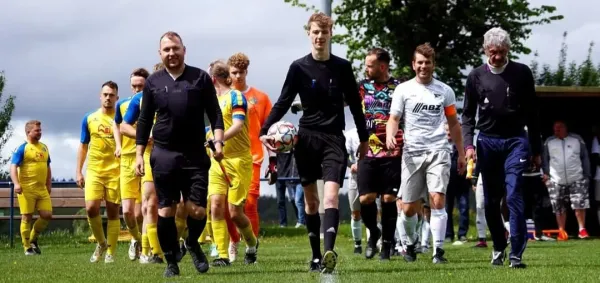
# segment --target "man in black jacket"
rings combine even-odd
[[[480,130],[477,139],[477,155],[483,180],[483,186],[485,198],[485,214],[494,245],[492,265],[504,265],[507,243],[500,210],[500,201],[506,192],[507,205],[510,211],[511,241],[510,268],[524,268],[522,257],[527,241],[527,234],[523,196],[523,173],[529,166],[531,151],[534,164],[539,169],[541,148],[534,78],[530,69],[527,65],[508,60],[508,54],[511,44],[508,33],[500,28],[492,28],[485,34],[483,47],[488,58],[485,64],[472,70],[467,79],[462,120],[467,159],[475,158],[475,150],[473,143],[475,125]],[[527,134],[524,129],[525,125],[529,130]],[[477,111],[479,117],[476,123]]]
[[[287,189],[289,198],[295,213],[297,221],[296,228],[302,227],[305,223],[304,193],[300,181],[294,156],[292,152],[276,153],[276,168],[277,174],[276,189],[280,221],[280,226],[287,226],[287,214],[285,193]]]

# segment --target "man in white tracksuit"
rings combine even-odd
[[[576,216],[579,226],[579,238],[587,238],[588,234],[585,228],[585,210],[589,208],[589,192],[588,192],[590,173],[590,165],[589,158],[586,146],[582,138],[578,135],[568,132],[565,122],[561,121],[554,122],[554,135],[548,138],[544,144],[543,164],[544,180],[548,188],[553,211],[556,215],[558,225],[560,230],[558,240],[567,240],[569,235],[565,232],[566,212],[566,205],[570,202],[573,210],[575,210]]]

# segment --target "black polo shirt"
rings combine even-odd
[[[136,140],[136,145],[147,145],[151,129],[153,134],[154,144],[162,148],[184,152],[201,150],[205,142],[205,126],[204,117],[205,113],[212,126],[212,130],[224,128],[221,112],[213,83],[208,73],[198,68],[186,65],[183,73],[175,79],[165,70],[155,72],[147,79],[144,87],[140,115],[137,123]],[[153,121],[156,113],[156,120],[153,127]]]

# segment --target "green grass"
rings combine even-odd
[[[445,245],[446,253],[449,263],[445,265],[432,265],[429,254],[420,256],[415,263],[408,264],[399,257],[393,257],[392,261],[383,263],[376,259],[368,260],[352,254],[353,245],[347,225],[342,225],[336,247],[339,257],[336,274],[327,276],[307,272],[310,249],[304,231],[291,228],[266,228],[261,241],[258,264],[251,266],[246,266],[236,260],[230,268],[211,268],[207,274],[199,275],[193,268],[187,255],[181,264],[181,276],[168,282],[189,282],[201,280],[205,282],[285,282],[366,282],[378,283],[389,282],[466,282],[596,282],[600,268],[600,240],[574,240],[566,242],[542,243],[530,242],[524,259],[529,266],[526,270],[511,270],[506,266],[502,268],[492,268],[489,263],[491,249],[474,249],[472,241],[463,246]],[[127,243],[119,243],[116,263],[108,265],[103,263],[92,264],[88,262],[95,245],[86,241],[86,236],[74,236],[61,231],[41,236],[42,256],[25,257],[19,242],[12,249],[5,245],[7,238],[2,236],[0,251],[0,282],[167,282],[162,276],[164,265],[142,265],[128,260],[127,253]],[[244,249],[239,248],[241,257]]]

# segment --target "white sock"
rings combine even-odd
[[[362,220],[357,220],[351,219],[351,225],[353,240],[354,238],[355,243],[361,241],[362,239]]]
[[[399,241],[400,242],[402,247],[405,248],[406,246],[407,241],[408,241],[405,229],[404,230],[403,219],[402,221],[404,214],[403,212],[400,212],[398,217],[397,218],[396,229],[398,233],[398,237]]]
[[[430,221],[431,226],[431,230],[434,246],[434,250],[433,255],[435,255],[437,248],[443,248],[444,241],[445,237],[447,222],[447,215],[446,211],[443,207],[442,209],[431,209],[431,217]]]
[[[510,222],[506,221],[508,222],[504,222],[504,226],[507,232],[508,231],[510,234]]]
[[[418,220],[418,218],[416,214],[411,217],[408,217],[403,213],[401,217],[402,219],[402,225],[405,231],[407,239],[407,245],[414,245],[415,243],[415,233],[416,227]]]
[[[428,247],[429,246],[430,230],[430,223],[425,219],[424,218],[422,222],[421,235],[421,245],[424,246]]]
[[[417,220],[418,219],[415,231],[415,240],[416,242],[420,242],[421,236],[421,231],[424,220],[424,217],[422,216],[417,216]]]
[[[476,213],[476,226],[478,233],[478,238],[483,239],[487,238],[486,237],[486,230],[487,224],[485,216],[485,209],[483,208],[477,208]]]

